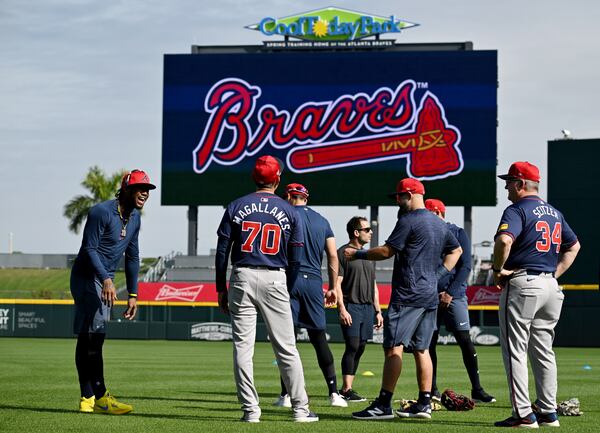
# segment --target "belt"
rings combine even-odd
[[[550,275],[553,277],[555,276],[554,272],[541,271],[535,270],[524,269],[515,270],[515,271],[513,275],[516,276],[520,276],[524,275],[531,276]]]
[[[245,268],[261,270],[281,271],[285,271],[285,268],[268,266],[247,265],[235,265],[235,267],[240,268]]]

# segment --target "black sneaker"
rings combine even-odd
[[[537,422],[539,426],[555,427],[560,427],[560,423],[559,422],[557,413],[555,412],[550,413],[546,414],[542,414],[536,411],[535,415],[537,419]]]
[[[356,393],[353,389],[349,389],[349,390],[345,392],[340,389],[339,391],[339,395],[340,395],[347,401],[353,403],[366,401],[366,398]]]
[[[532,412],[527,416],[523,418],[518,418],[510,417],[502,421],[495,422],[494,426],[498,427],[537,428],[539,427],[537,421],[535,414]]]
[[[395,418],[389,405],[388,407],[381,405],[376,398],[367,408],[361,411],[352,413],[352,417],[355,419],[366,420],[386,420]]]
[[[402,418],[412,418],[431,419],[431,404],[422,404],[417,402],[411,405],[405,409],[398,409],[396,412],[397,415]]]
[[[471,393],[472,398],[475,402],[484,403],[495,403],[496,401],[495,397],[492,396],[487,393],[482,389],[478,390],[472,390]]]

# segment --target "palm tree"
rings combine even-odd
[[[63,214],[69,221],[69,230],[77,234],[81,226],[85,220],[90,209],[96,204],[110,199],[114,197],[117,190],[119,189],[121,180],[125,170],[120,171],[108,176],[97,166],[93,166],[89,170],[85,178],[80,184],[92,194],[88,195],[77,195],[65,205]]]

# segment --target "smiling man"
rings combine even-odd
[[[117,298],[114,283],[114,274],[121,259],[125,254],[125,268],[127,288],[129,294],[128,307],[124,314],[125,319],[133,320],[137,311],[137,283],[139,268],[139,259],[138,236],[140,228],[140,212],[149,197],[149,191],[156,188],[150,181],[147,174],[140,170],[133,170],[123,177],[116,199],[103,202],[92,207],[89,212],[84,230],[82,244],[72,269],[70,285],[75,304],[74,333],[78,335],[75,358],[79,378],[81,394],[79,411],[119,415],[131,412],[133,408],[129,405],[121,403],[109,394],[104,383],[102,350],[106,331],[106,323],[110,317],[110,309]]]

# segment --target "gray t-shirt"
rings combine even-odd
[[[347,243],[338,249],[339,267],[338,275],[343,277],[341,286],[343,294],[344,302],[360,304],[373,304],[374,298],[375,274],[375,262],[366,260],[355,260],[348,262],[344,257],[343,251],[348,247],[354,248]]]

